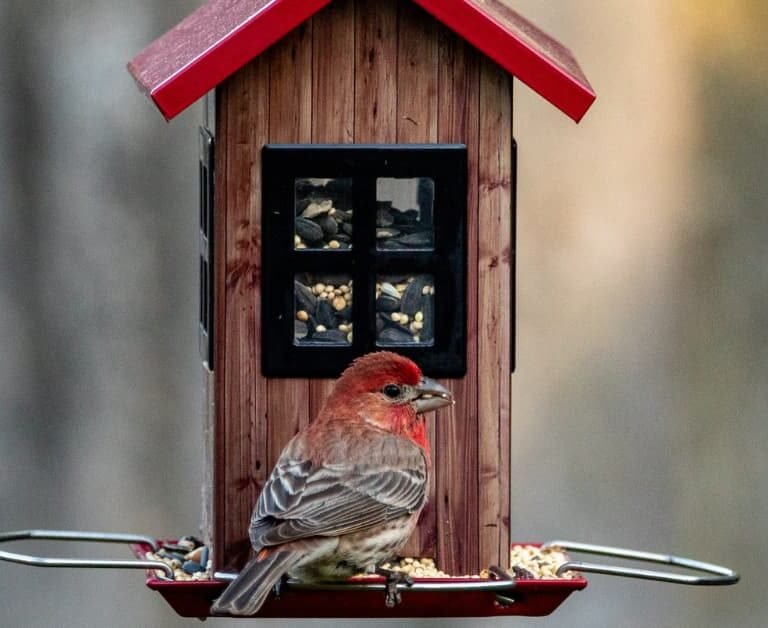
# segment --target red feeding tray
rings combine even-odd
[[[270,618],[459,617],[511,616],[516,615],[539,616],[550,614],[574,591],[584,589],[587,585],[585,578],[537,580],[494,580],[471,578],[414,578],[414,586],[399,585],[402,592],[402,602],[393,608],[384,607],[385,581],[383,577],[372,577],[335,584],[309,584],[289,580],[281,587],[280,597],[270,596],[256,616]],[[146,581],[149,588],[159,592],[178,614],[185,617],[209,617],[212,603],[228,585],[227,580],[171,581],[158,577],[150,570]],[[137,556],[143,558],[151,547],[141,544],[133,547]],[[234,576],[226,574],[215,574],[230,581]]]
[[[380,578],[353,579],[342,583],[312,584],[289,580],[283,586],[279,596],[270,596],[256,616],[268,618],[463,617],[503,616],[541,616],[551,614],[571,593],[586,588],[587,582],[583,577],[571,578],[493,580],[472,578],[414,578],[414,586],[398,585],[403,601],[392,609],[385,606],[385,580]],[[130,544],[138,560],[112,560],[39,557],[0,551],[0,560],[41,567],[137,568],[147,570],[147,586],[160,593],[180,616],[205,618],[210,615],[211,605],[234,575],[217,573],[214,580],[174,581],[172,568],[163,561],[144,559],[148,552],[156,552],[162,546],[155,539],[142,535],[49,530],[27,530],[0,534],[0,543],[31,539],[125,543]],[[676,556],[564,541],[554,541],[540,546],[662,564],[708,573],[704,576],[590,563],[568,561],[557,567],[557,575],[566,571],[589,572],[695,585],[724,585],[736,583],[740,576],[728,568]],[[158,570],[165,573],[165,577],[157,576]]]

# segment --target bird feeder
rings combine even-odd
[[[517,77],[578,122],[596,97],[569,51],[499,0],[428,0],[381,2],[370,0],[211,0],[139,54],[128,66],[135,79],[168,120],[207,94],[205,125],[201,129],[201,345],[207,380],[209,486],[205,525],[217,569],[238,569],[248,557],[247,526],[260,489],[285,443],[316,414],[334,379],[353,358],[378,348],[402,352],[451,389],[457,404],[430,423],[435,466],[429,502],[406,554],[434,558],[447,573],[472,574],[491,564],[509,564],[510,380],[513,363],[516,156],[512,130],[512,78]]]
[[[130,72],[168,120],[206,95],[206,120],[200,131],[201,233],[201,342],[209,410],[207,441],[209,467],[205,527],[216,569],[238,569],[248,557],[247,526],[260,489],[285,443],[316,414],[334,379],[354,357],[381,348],[402,352],[451,389],[457,404],[430,423],[435,465],[430,500],[405,554],[434,558],[447,573],[472,574],[491,564],[509,564],[510,380],[513,363],[516,156],[512,128],[512,80],[515,76],[578,122],[596,97],[569,51],[499,0],[402,0],[384,3],[371,0],[211,0],[145,49],[129,65]]]

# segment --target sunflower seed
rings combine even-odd
[[[297,217],[295,224],[296,232],[304,241],[314,243],[323,239],[323,232],[321,227],[314,221],[301,217]]]

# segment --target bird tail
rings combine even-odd
[[[235,580],[231,582],[222,594],[215,602],[211,610],[213,614],[225,614],[246,616],[255,614],[261,607],[272,588],[289,569],[303,556],[299,553],[288,551],[276,551],[268,552],[263,550],[248,563]]]

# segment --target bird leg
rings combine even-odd
[[[386,591],[385,604],[387,608],[392,608],[401,603],[401,594],[398,588],[398,584],[404,584],[410,587],[414,583],[412,578],[406,573],[383,568],[377,565],[375,569],[375,574],[386,577]]]
[[[509,580],[513,579],[509,572],[501,567],[494,564],[489,566],[488,570],[491,576],[492,576],[497,580]]]
[[[287,579],[287,575],[283,575],[273,586],[273,593],[275,598],[279,599],[282,591],[283,586]]]

